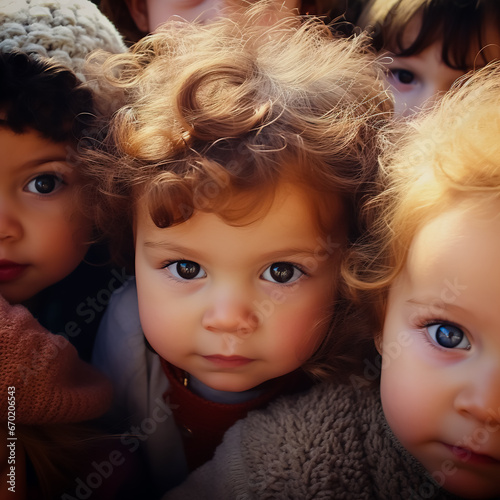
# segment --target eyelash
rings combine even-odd
[[[306,279],[310,276],[308,272],[306,272],[302,266],[295,263],[290,262],[286,261],[279,261],[285,264],[289,264],[294,267],[300,272],[303,273],[298,278],[290,282],[281,283],[269,281],[264,279],[262,280],[275,285],[282,287],[290,287],[296,286],[299,281]],[[261,277],[264,273],[272,264],[271,264],[264,269],[264,270],[260,275]]]
[[[427,330],[428,327],[433,325],[435,324],[433,321],[422,326],[419,330],[423,338],[423,341],[429,346],[439,352],[448,351],[448,350],[434,342],[431,338]]]
[[[467,339],[469,339],[469,337],[463,328],[458,325],[452,321],[448,320],[444,318],[436,319],[431,320],[422,318],[422,319],[417,318],[415,321],[415,326],[423,337],[423,340],[431,347],[435,349],[440,352],[449,352],[455,350],[455,349],[446,348],[433,341],[429,332],[428,333],[428,328],[435,325],[444,324],[448,324],[456,327],[462,330]]]
[[[411,71],[406,69],[400,68],[392,68],[394,69],[390,69],[390,71],[391,77],[398,81],[397,82],[397,83],[404,86],[415,85],[416,81],[416,77],[414,73]],[[411,75],[411,82],[405,82],[401,81],[401,78],[402,74],[406,74]]]
[[[46,172],[40,172],[35,175],[25,184],[24,189],[25,191],[34,195],[40,198],[49,198],[59,192],[63,187],[68,185],[68,184],[64,176],[59,173],[56,173],[52,171]],[[59,184],[54,190],[49,193],[39,193],[28,190],[28,186],[41,177],[50,177],[55,179]]]
[[[160,267],[161,269],[166,271],[165,275],[169,279],[173,281],[178,284],[189,284],[198,281],[194,279],[190,280],[182,279],[177,277],[171,272],[167,269],[170,265],[175,264],[181,262],[195,262],[188,259],[175,259],[163,262]]]
[[[267,280],[262,280],[276,285],[278,285],[281,287],[292,287],[300,280],[304,277],[307,278],[311,276],[301,265],[294,263],[286,261],[280,261],[280,262],[288,264],[298,269],[302,274],[299,278],[291,282],[281,283],[272,282]],[[176,259],[163,262],[160,267],[162,269],[167,269],[171,265],[176,263],[185,261],[189,261],[189,259]],[[187,280],[179,279],[172,274],[171,272],[167,272],[166,274],[168,278],[173,280],[177,283],[188,283],[193,280]],[[264,273],[272,264],[271,264],[265,268],[259,276],[262,276]]]

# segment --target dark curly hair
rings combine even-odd
[[[3,115],[0,123],[18,133],[22,133],[29,129],[36,130],[44,137],[55,142],[65,142],[76,144],[91,126],[94,113],[92,93],[82,83],[71,70],[47,60],[20,52],[0,53],[0,109]]]
[[[470,52],[471,46],[477,50],[478,63],[486,64],[492,59],[484,49],[488,44],[491,37],[486,28],[490,25],[497,33],[500,20],[500,2],[496,0],[371,0],[361,14],[357,24],[363,28],[371,27],[374,48],[378,51],[388,48],[399,57],[408,57],[418,54],[437,41],[442,41],[441,57],[444,63],[450,68],[466,72],[471,69]],[[410,45],[405,44],[404,29],[410,20],[420,15],[422,19],[418,35]]]

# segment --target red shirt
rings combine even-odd
[[[162,368],[170,383],[170,389],[165,392],[164,398],[167,398],[173,413],[175,421],[180,430],[182,436],[187,462],[190,472],[212,458],[215,448],[221,443],[224,432],[238,420],[245,417],[250,410],[261,408],[277,396],[305,390],[310,384],[304,372],[300,369],[262,384],[263,392],[260,396],[244,402],[231,404],[214,402],[203,398],[190,391],[184,382],[186,378],[184,371],[161,359]]]

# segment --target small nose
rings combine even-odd
[[[22,227],[13,207],[10,204],[3,200],[0,200],[0,241],[10,240],[14,240],[19,238],[22,234]]]
[[[252,310],[250,298],[245,296],[243,292],[236,292],[231,288],[227,288],[222,290],[217,290],[210,294],[209,304],[203,315],[202,322],[202,326],[207,330],[216,333],[229,333],[233,334],[242,333],[249,333],[255,330],[258,325],[258,321]]]
[[[455,402],[455,407],[458,412],[485,424],[490,423],[500,424],[500,365],[497,360],[493,359],[483,363],[473,372],[469,373],[470,382],[465,384],[456,397]]]

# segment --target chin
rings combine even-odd
[[[8,302],[12,305],[23,304],[29,300],[36,295],[36,292],[32,293],[25,291],[16,291],[4,292],[0,290],[0,295]]]
[[[445,481],[443,487],[449,492],[458,496],[470,499],[491,499],[500,497],[500,487],[497,480],[493,480],[488,481],[483,478],[479,478],[474,475],[464,471],[457,471],[457,477],[449,477],[449,480]]]
[[[233,374],[223,374],[209,377],[205,377],[200,380],[206,385],[211,388],[215,390],[229,392],[243,392],[256,387],[260,383],[255,383],[251,381],[234,380],[238,378]]]

